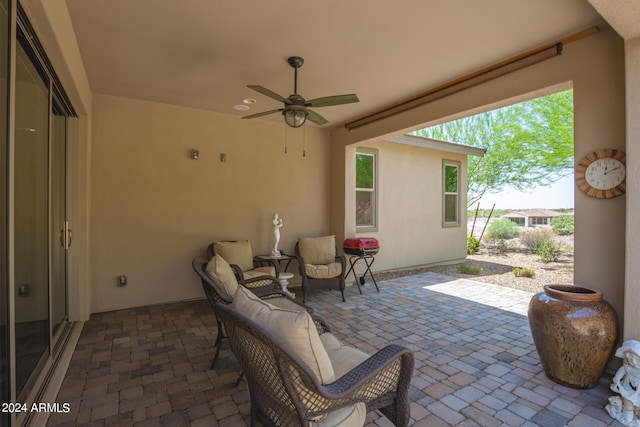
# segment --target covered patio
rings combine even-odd
[[[446,170],[459,172],[459,183],[466,182],[466,153],[418,144],[407,132],[559,91],[574,89],[574,161],[600,149],[626,151],[629,187],[626,195],[603,201],[576,191],[575,283],[604,291],[620,318],[622,339],[640,339],[640,244],[640,197],[638,192],[640,151],[640,24],[637,3],[627,0],[508,1],[455,3],[434,0],[401,2],[330,1],[312,9],[306,2],[221,2],[37,0],[0,0],[0,77],[3,210],[0,314],[5,330],[0,341],[0,391],[4,402],[68,404],[70,412],[51,414],[50,425],[243,425],[250,407],[245,385],[233,386],[239,370],[228,349],[218,371],[209,371],[216,322],[189,263],[214,240],[250,239],[254,254],[268,254],[272,243],[271,219],[276,212],[286,221],[280,248],[291,254],[298,237],[335,235],[337,243],[351,237],[374,237],[384,244],[375,266],[375,272],[461,262],[466,257],[466,194],[443,186]],[[310,297],[310,304],[331,321],[337,335],[366,351],[397,340],[415,349],[417,361],[412,391],[414,425],[606,425],[612,423],[603,408],[610,393],[607,384],[586,392],[559,387],[543,376],[524,314],[529,297],[503,288],[491,291],[493,300],[511,302],[501,308],[468,299],[474,283],[427,275],[386,281],[380,293],[349,291],[346,304],[330,291]],[[286,60],[299,54],[308,60],[300,76],[300,94],[311,100],[334,94],[357,94],[359,101],[320,110],[329,123],[291,128],[275,112],[287,103],[252,88],[258,85],[276,94],[297,92],[297,80]],[[356,159],[358,155],[375,156],[375,220],[363,227],[356,219]],[[0,414],[1,426],[43,425],[43,412]],[[19,333],[32,324],[44,325],[37,341]],[[453,201],[459,215],[447,215],[445,200]],[[385,424],[385,420],[370,414],[369,423]]]
[[[335,334],[345,341],[370,353],[393,341],[406,346],[415,352],[415,369],[410,389],[412,426],[425,426],[622,426],[608,416],[604,408],[613,392],[609,390],[610,377],[605,375],[597,387],[590,390],[576,390],[556,384],[544,376],[530,333],[526,312],[532,294],[514,289],[431,273],[381,281],[379,294],[371,285],[365,285],[361,296],[353,285],[346,290],[347,302],[342,304],[336,291],[322,291],[311,294],[307,302],[330,323]],[[209,370],[215,334],[215,319],[206,299],[93,314],[84,327],[57,401],[70,403],[70,413],[51,414],[48,426],[126,425],[145,426],[167,425],[176,426],[249,426],[249,395],[244,381],[234,387],[240,369],[226,343],[216,370]],[[388,426],[390,422],[375,412],[368,415],[368,426]]]

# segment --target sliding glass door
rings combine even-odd
[[[67,322],[67,251],[70,241],[66,211],[66,116],[53,92],[51,82],[22,32],[18,30],[18,40],[16,52],[14,174],[14,269],[15,373],[16,395],[20,401],[25,401],[33,383],[53,352],[53,346],[62,326]]]
[[[0,236],[0,363],[0,402],[21,402],[29,405],[37,400],[48,381],[69,335],[67,276],[68,266],[67,256],[71,238],[67,215],[67,119],[75,113],[20,5],[8,0],[0,0]],[[28,422],[29,414],[3,411],[0,415],[0,427]]]
[[[35,371],[48,358],[50,341],[49,320],[49,171],[49,124],[50,99],[49,82],[29,56],[25,37],[19,37],[16,54],[14,176],[14,265],[15,295],[14,299],[15,315],[15,372],[17,397],[23,397],[22,392]]]
[[[7,191],[8,161],[7,157],[8,137],[8,109],[9,103],[8,99],[9,75],[9,0],[0,0],[0,131],[0,180],[0,236],[3,236],[0,240],[0,402],[10,402],[9,355],[10,351],[9,340],[9,321],[8,286],[9,279],[8,268],[8,195]],[[0,412],[0,426],[9,425],[9,414]]]

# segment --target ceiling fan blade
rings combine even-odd
[[[259,85],[250,85],[246,86],[248,87],[267,96],[271,98],[282,102],[289,103],[287,99],[280,95],[274,92]]]
[[[271,110],[247,116],[243,116],[242,119],[250,119],[259,117],[283,111],[283,109],[274,109],[276,110]]]
[[[341,95],[332,96],[317,98],[307,101],[306,106],[319,107],[338,105],[359,102],[359,100],[356,94],[347,94]]]
[[[307,110],[308,114],[306,119],[318,125],[323,125],[329,122],[328,121],[323,117],[317,113],[311,110]]]

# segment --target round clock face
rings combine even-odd
[[[585,173],[585,178],[588,184],[594,188],[600,190],[606,190],[614,188],[623,182],[626,173],[624,165],[618,160],[611,158],[603,158],[595,161],[588,166]]]
[[[626,169],[625,164],[626,156],[623,151],[612,149],[602,149],[591,153],[584,157],[577,166],[575,176],[577,187],[589,196],[597,198],[612,198],[620,195],[624,193],[626,189]]]

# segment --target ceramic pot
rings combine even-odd
[[[546,285],[543,292],[536,293],[530,301],[528,315],[532,336],[546,376],[558,383],[574,388],[585,389],[594,387],[603,373],[617,340],[618,328],[617,316],[611,305],[603,299],[603,292],[573,285]]]

